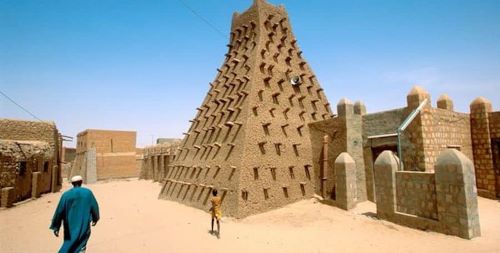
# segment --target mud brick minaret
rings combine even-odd
[[[314,194],[314,176],[308,123],[333,117],[330,106],[315,76],[303,57],[291,29],[288,16],[283,6],[276,7],[263,0],[255,0],[252,6],[242,14],[236,13],[233,16],[228,52],[207,95],[197,113],[177,152],[176,158],[168,168],[159,198],[177,201],[184,204],[206,210],[210,207],[211,188],[216,188],[223,199],[222,209],[224,216],[243,217],[283,206],[302,199],[309,198]]]

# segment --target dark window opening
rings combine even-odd
[[[26,173],[27,167],[27,163],[24,161],[23,161],[19,163],[19,174],[20,176],[24,176]]]

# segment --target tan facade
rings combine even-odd
[[[340,154],[347,152],[355,161],[355,181],[357,185],[355,195],[356,201],[359,202],[367,200],[367,179],[363,157],[362,134],[362,118],[365,112],[364,105],[360,103],[352,104],[348,99],[342,99],[337,106],[338,115],[333,118],[309,124],[312,147],[312,155],[314,172],[317,176],[315,182],[316,193],[325,199],[336,200],[336,196],[338,181],[336,170],[334,167],[335,161]]]
[[[35,198],[40,196],[43,193],[59,191],[61,184],[62,148],[62,139],[54,123],[50,122],[23,121],[18,120],[0,119],[0,187],[2,190],[2,196],[0,196],[0,202],[3,206],[7,207],[14,203],[31,197]]]
[[[114,178],[136,177],[140,174],[136,164],[136,131],[97,130],[93,129],[88,129],[78,134],[77,138],[76,157],[72,169],[71,175],[81,174],[88,182],[92,182],[96,180],[100,180]]]
[[[271,5],[262,0],[256,0],[247,11],[233,15],[229,49],[224,62],[211,86],[209,91],[182,142],[178,153],[167,176],[160,197],[177,201],[206,210],[211,189],[217,188],[223,200],[222,211],[225,216],[243,217],[275,208],[303,199],[312,197],[314,193],[314,180],[316,176],[312,168],[311,146],[308,123],[332,117],[329,104],[314,74],[306,62],[292,32],[288,16],[284,8]]]
[[[342,99],[337,106],[338,116],[327,120],[311,124],[311,137],[313,145],[313,164],[316,173],[324,173],[321,179],[316,181],[317,194],[320,194],[322,187],[326,187],[326,198],[332,198],[336,186],[333,159],[343,152],[348,152],[356,162],[357,169],[358,201],[368,199],[374,201],[375,197],[373,166],[375,160],[382,151],[389,150],[398,153],[397,130],[408,116],[422,103],[426,101],[422,109],[400,135],[403,166],[404,171],[419,171],[432,173],[439,154],[445,150],[450,148],[458,150],[470,160],[474,161],[479,195],[486,197],[493,198],[499,195],[500,170],[498,166],[500,159],[500,113],[492,111],[490,102],[482,98],[476,99],[471,105],[471,113],[453,112],[453,102],[446,94],[438,98],[437,107],[431,107],[431,96],[421,87],[416,86],[408,94],[406,107],[383,112],[364,114],[366,109],[360,101],[353,105],[348,99]],[[424,176],[413,178],[418,181],[411,184],[418,184],[429,181]],[[327,150],[326,163],[322,155],[325,146]],[[325,135],[329,140],[326,146],[322,140]]]
[[[139,178],[144,179],[156,181],[162,181],[169,173],[171,166],[171,162],[173,162],[175,158],[175,154],[180,143],[180,141],[173,141],[171,142],[163,143],[152,146],[145,147],[143,151],[141,169]]]

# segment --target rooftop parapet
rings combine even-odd
[[[356,101],[354,105],[354,114],[361,115],[365,115],[366,113],[366,108],[365,104],[361,101]]]
[[[454,110],[454,105],[452,99],[446,94],[444,94],[440,96],[437,101],[437,106],[438,108],[447,110],[452,111]]]
[[[484,113],[492,112],[492,106],[491,102],[487,99],[483,97],[476,97],[478,98],[474,99],[470,105],[470,109],[471,113],[476,112],[486,112]]]
[[[430,107],[431,98],[430,94],[424,89],[421,86],[415,85],[410,91],[407,96],[407,104],[408,108],[412,109],[416,108],[426,99],[427,99],[427,103]]]
[[[354,106],[352,102],[348,99],[347,98],[343,98],[338,102],[337,107],[337,112],[339,117],[345,117],[346,115],[350,115],[354,114]]]

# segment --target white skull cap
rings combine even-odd
[[[83,178],[79,175],[75,175],[77,176],[73,176],[71,179],[72,184],[74,182],[83,181]]]

